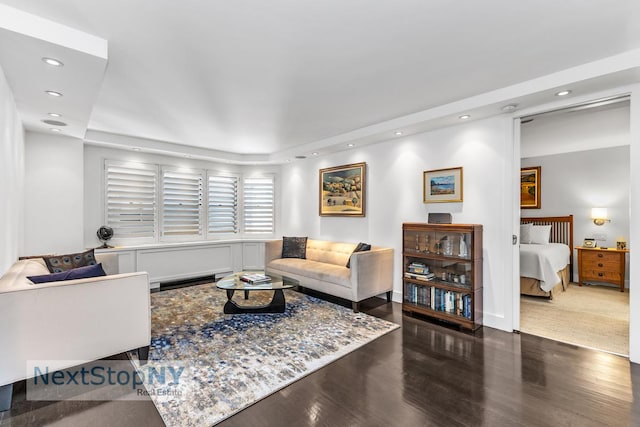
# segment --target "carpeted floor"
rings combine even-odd
[[[257,314],[223,315],[222,310],[227,295],[213,284],[205,284],[155,293],[151,295],[152,311],[152,339],[148,365],[140,372],[149,372],[150,367],[159,371],[164,367],[175,366],[184,367],[178,381],[168,384],[152,386],[145,386],[167,426],[211,426],[259,400],[365,344],[399,327],[393,323],[334,304],[291,290],[285,290],[287,310],[284,314]],[[249,305],[269,301],[273,292],[256,291],[250,294]],[[233,299],[242,305],[242,292],[237,292]]]
[[[622,294],[617,287],[593,286],[586,285],[581,287],[572,282],[566,292],[555,293],[553,301],[539,297],[521,296],[521,332],[527,333],[555,340],[598,349],[623,355],[628,355],[629,347],[629,296],[628,289]]]

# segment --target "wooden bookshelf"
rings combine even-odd
[[[456,324],[465,329],[475,330],[482,326],[482,225],[472,224],[447,224],[403,223],[403,311],[417,313],[441,320]]]

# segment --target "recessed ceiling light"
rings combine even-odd
[[[67,124],[63,122],[55,120],[45,119],[46,120],[42,120],[42,122],[50,125],[57,126],[67,126]]]
[[[458,119],[465,120],[470,118],[470,115],[462,115],[458,117],[460,118]]]
[[[132,150],[135,151],[141,151],[141,148],[137,147],[133,147]]]
[[[61,129],[57,128],[50,128],[49,130],[53,132],[62,132]]]
[[[44,92],[51,96],[57,97],[61,97],[64,96],[60,93],[55,91],[48,90]]]
[[[509,104],[502,107],[501,110],[506,112],[513,111],[517,108],[518,105],[516,104]]]
[[[54,58],[44,57],[43,56],[42,61],[49,65],[57,67],[63,67],[64,65],[64,63],[59,60],[58,60]]]
[[[56,118],[62,117],[62,114],[58,113],[48,113],[49,116],[54,117],[58,117]]]
[[[355,144],[351,143],[347,144],[347,147],[351,147],[350,148],[355,146]]]
[[[557,96],[565,96],[570,94],[571,92],[571,90],[562,90],[564,91],[560,91],[555,94]]]
[[[396,131],[394,134],[397,136],[402,136],[403,134],[403,132],[401,131]]]
[[[187,158],[192,158],[192,156],[188,154],[185,154],[184,157]]]
[[[317,152],[313,152],[312,155],[315,156],[319,155],[319,153]]]

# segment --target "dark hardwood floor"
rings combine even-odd
[[[253,405],[219,424],[223,427],[242,426],[576,426],[640,426],[640,365],[631,364],[625,358],[527,335],[508,333],[485,327],[473,334],[404,315],[399,304],[373,299],[363,304],[363,311],[401,324],[401,328],[382,337]],[[162,426],[162,422],[151,401],[91,402],[28,402],[18,383],[12,410],[0,414],[0,425],[113,426]]]

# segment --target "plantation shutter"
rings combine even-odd
[[[168,169],[163,169],[162,178],[162,236],[201,236],[203,232],[201,217],[202,213],[203,185],[202,172],[176,171]]]
[[[274,180],[272,176],[266,178],[244,178],[243,185],[244,213],[244,231],[247,233],[274,233]]]
[[[238,216],[237,212],[238,198],[238,178],[234,176],[218,176],[210,175],[208,178],[208,233],[212,234],[221,233],[238,233]]]
[[[105,165],[106,201],[105,205],[106,211],[106,222],[114,231],[114,238],[154,238],[157,220],[156,209],[157,166],[153,165],[113,162],[106,161]]]

